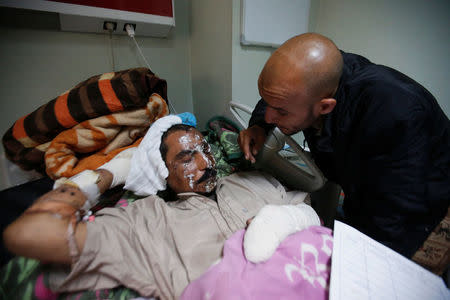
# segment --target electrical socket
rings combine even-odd
[[[105,30],[109,30],[109,26],[107,25],[112,24],[113,26],[112,31],[116,31],[117,27],[117,23],[112,21],[104,21],[103,25],[103,29]]]
[[[131,25],[136,33],[136,24],[130,23],[125,23],[123,29],[123,31],[127,32],[126,31],[126,27],[127,25]]]

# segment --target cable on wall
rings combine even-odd
[[[116,70],[115,66],[114,49],[113,44],[112,31],[110,31],[109,35],[110,45],[111,53],[112,69],[114,73]]]
[[[141,57],[142,57],[146,64],[149,69],[151,69],[149,64],[142,51],[134,36],[135,35],[134,26],[131,24],[126,24],[125,27],[125,29],[129,37],[132,38],[136,46]],[[169,100],[168,103],[171,111],[176,114],[177,112]]]
[[[113,38],[112,36],[116,26],[113,22],[105,22],[104,24],[104,28],[108,30],[109,34],[109,43],[111,54],[112,69],[114,73],[116,71],[115,64],[114,51],[113,42]]]

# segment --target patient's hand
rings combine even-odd
[[[9,251],[17,255],[37,259],[42,261],[69,264],[72,262],[67,240],[68,234],[68,225],[75,213],[86,201],[86,196],[77,188],[73,186],[63,184],[59,187],[43,195],[39,198],[17,219],[7,227],[3,233],[4,244]],[[79,223],[76,227],[72,227],[75,231],[73,238],[79,250],[83,249],[86,236],[86,223]]]
[[[269,259],[273,254],[281,242],[289,235],[313,225],[320,225],[320,219],[314,210],[309,206],[303,203],[298,205],[265,205],[254,218],[247,221],[248,227],[244,237],[244,252],[247,260],[256,263],[263,262]]]
[[[83,207],[86,200],[86,197],[79,188],[69,185],[63,184],[57,188],[53,190],[48,192],[40,197],[26,210],[28,213],[38,211],[51,211],[55,213],[61,214],[63,216],[70,216],[73,212],[73,211]]]
[[[98,203],[98,200],[101,194],[111,187],[111,183],[113,180],[113,174],[109,171],[105,169],[99,169],[94,171],[92,170],[85,170],[82,172],[69,178],[61,178],[55,181],[53,188],[54,190],[58,189],[63,186],[74,186],[80,190],[84,195],[86,199],[83,203],[82,208],[87,211]]]

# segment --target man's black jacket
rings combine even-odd
[[[446,214],[450,198],[450,122],[432,95],[421,85],[399,72],[388,67],[374,64],[362,56],[342,52],[344,60],[344,69],[335,98],[338,104],[330,114],[324,116],[324,125],[320,136],[314,128],[304,129],[304,134],[316,163],[328,179],[339,184],[345,192],[344,209],[347,222],[370,236],[408,257],[412,256],[433,229]],[[256,124],[268,127],[264,122],[265,102],[261,99],[254,110],[249,126]]]

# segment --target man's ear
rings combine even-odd
[[[320,100],[318,104],[319,104],[319,114],[322,115],[332,112],[336,105],[336,100],[332,98],[325,98],[321,100]]]

